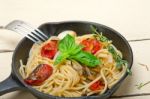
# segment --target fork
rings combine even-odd
[[[42,42],[47,40],[48,38],[48,36],[43,33],[43,32],[38,29],[33,27],[29,24],[25,22],[19,20],[15,20],[11,22],[3,28],[10,30],[11,30],[20,34],[26,37],[32,41],[36,43]]]

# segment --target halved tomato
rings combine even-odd
[[[27,84],[37,86],[41,85],[42,83],[52,75],[53,69],[50,65],[46,64],[42,64],[38,66],[29,76],[29,77],[24,80]]]
[[[93,91],[100,90],[104,88],[104,84],[99,80],[97,82],[93,83],[90,87],[91,90]]]
[[[83,50],[91,53],[94,54],[99,50],[103,47],[102,46],[101,42],[95,39],[90,38],[83,40],[81,43],[81,45],[85,46],[83,48]]]
[[[57,46],[57,44],[58,46],[57,41],[53,41],[55,40],[51,41],[44,45],[41,50],[41,55],[42,57],[46,57],[50,59],[52,59],[55,55],[58,49]]]

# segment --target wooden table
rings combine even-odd
[[[149,7],[150,1],[148,0],[91,0],[35,0],[20,0],[16,1],[12,0],[0,0],[0,26],[3,26],[13,20],[18,19],[26,21],[36,26],[38,26],[45,22],[51,22],[71,20],[80,20],[91,21],[104,24],[113,28],[120,32],[129,42],[133,50],[134,56],[134,62],[132,70],[133,74],[132,76],[127,77],[127,79],[123,82],[121,86],[117,91],[117,92],[111,97],[115,99],[119,98],[128,99],[150,99],[150,84],[146,85],[140,89],[137,89],[137,85],[141,83],[145,83],[150,81],[150,14]],[[0,81],[2,81],[9,76],[11,69],[11,62],[13,51],[17,44],[23,37],[16,33],[6,30],[1,29],[0,32]],[[21,91],[17,91],[0,96],[0,99],[37,99],[28,92]],[[142,65],[141,64],[147,65],[147,67]]]

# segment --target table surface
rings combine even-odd
[[[121,33],[129,42],[133,50],[134,56],[134,62],[132,70],[133,74],[132,76],[128,76],[117,91],[111,98],[136,99],[150,99],[150,84],[146,85],[139,90],[136,85],[141,83],[145,83],[150,81],[150,70],[146,70],[146,66],[142,66],[141,64],[145,64],[150,69],[150,52],[149,54],[150,46],[150,13],[149,8],[150,0],[92,0],[36,0],[20,0],[16,1],[12,0],[0,0],[0,13],[1,11],[0,20],[0,26],[3,26],[7,24],[11,21],[17,19],[23,20],[28,22],[35,26],[38,26],[43,23],[48,22],[53,22],[73,20],[91,21],[103,24],[113,28]],[[13,51],[17,44],[23,37],[17,33],[6,30],[1,29],[0,32],[0,71],[0,81],[2,81],[8,77],[10,73],[11,69],[11,62]],[[16,91],[0,96],[0,99],[37,99],[28,92],[20,91]]]

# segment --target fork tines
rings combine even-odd
[[[46,35],[38,29],[34,28],[30,25],[22,21],[21,21],[16,20],[12,22],[5,27],[7,29],[12,30],[21,34],[25,36],[31,40],[36,43],[38,42],[42,42],[47,40],[48,39],[47,35]]]

